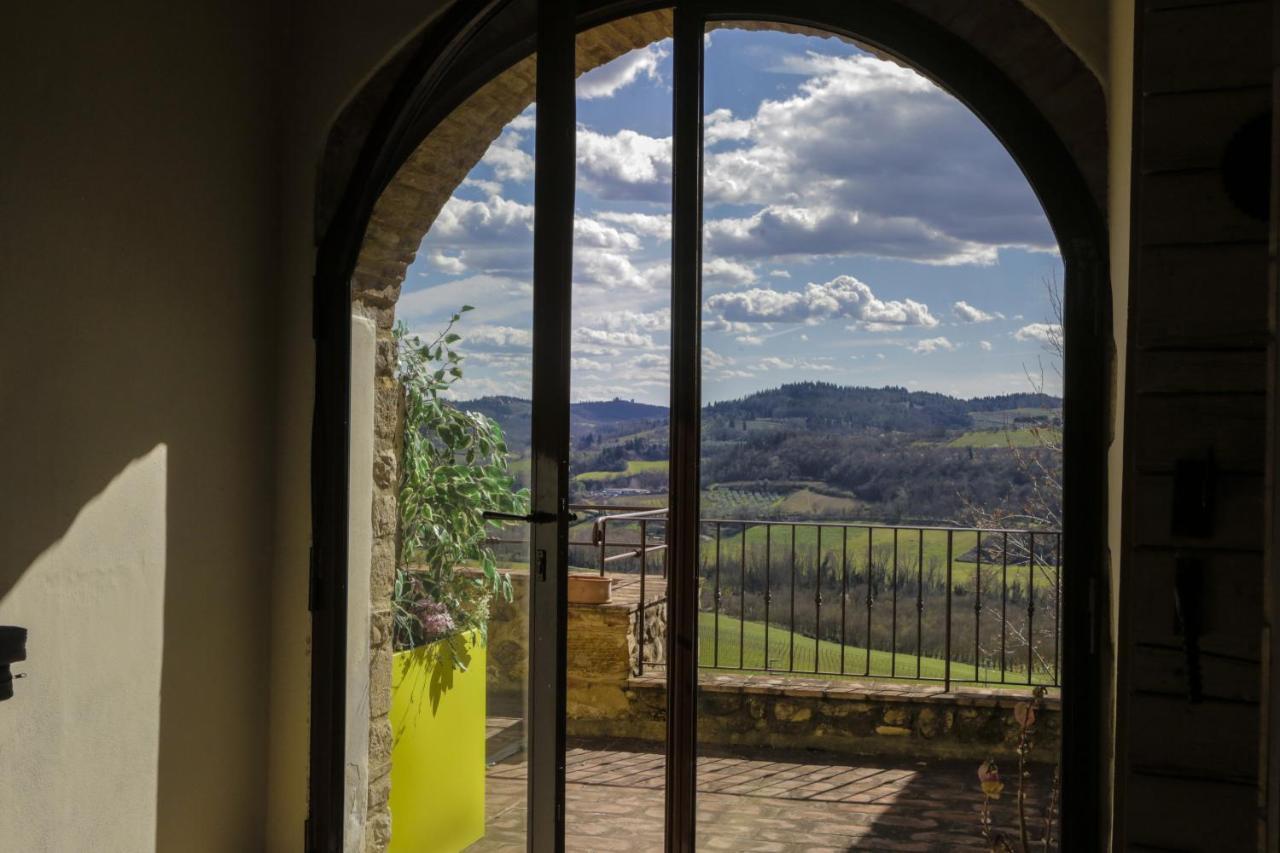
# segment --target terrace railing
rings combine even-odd
[[[753,672],[936,681],[948,688],[954,683],[1060,685],[1062,536],[1059,530],[920,526],[861,523],[707,518],[702,521],[699,646],[701,668]],[[586,519],[571,530],[571,564],[586,570],[636,576],[639,594],[634,610],[638,638],[652,608],[665,608],[665,587],[666,565],[666,508],[577,505],[570,508]],[[661,663],[638,641],[634,669],[639,673]]]

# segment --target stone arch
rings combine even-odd
[[[375,180],[356,155],[380,144],[377,117],[400,109],[393,78],[417,73],[402,53],[373,78],[336,121],[322,166],[317,207],[317,233],[322,234],[321,267],[325,266],[325,245],[336,246],[334,261],[345,265],[351,312],[374,321],[378,337],[375,382],[374,489],[370,682],[372,693],[389,692],[391,660],[391,590],[396,554],[395,526],[400,393],[393,379],[392,325],[402,283],[420,245],[448,199],[507,124],[533,102],[535,83],[529,26],[524,39],[494,58],[477,51],[469,59],[476,71],[435,88],[435,98],[446,106],[413,123],[419,143],[381,166],[387,177],[366,210],[344,210],[356,182]],[[922,23],[969,46],[1025,99],[1008,110],[1032,107],[1069,163],[1067,201],[1046,197],[1062,187],[1030,179],[1046,207],[1067,261],[1087,256],[1092,299],[1102,300],[1101,260],[1106,255],[1101,225],[1106,193],[1106,106],[1100,82],[1050,26],[1018,0],[961,0],[943,5],[929,0],[867,0],[866,4],[907,16],[897,23],[909,26]],[[646,10],[637,2],[629,10],[612,6],[611,15],[635,14],[598,23],[587,10],[577,44],[577,73],[582,73],[673,34],[670,9]],[[391,740],[386,703],[371,695],[367,821],[363,849],[384,850],[391,831],[388,806]],[[1047,175],[1043,164],[1027,166],[1027,149],[1014,146],[1002,132],[1019,121],[976,106],[963,90],[976,84],[935,72],[888,39],[878,43],[856,38],[860,45],[907,62],[965,101],[994,130],[1027,171]],[[831,37],[841,35],[816,25],[826,4],[815,0],[815,26],[769,19],[770,2],[744,2],[731,25]],[[428,51],[430,31],[405,48],[404,52]],[[336,280],[340,271],[320,269],[317,281]],[[1062,164],[1063,158],[1055,152],[1044,159]],[[1055,217],[1064,205],[1079,208]],[[831,12],[832,18],[849,17],[848,12]],[[521,32],[518,21],[505,32]],[[454,63],[466,68],[467,56]]]

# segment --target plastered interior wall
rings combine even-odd
[[[275,564],[271,581],[268,788],[266,802],[269,814],[266,848],[273,851],[298,850],[306,815],[308,750],[309,628],[306,594],[308,550],[310,538],[310,439],[314,375],[314,348],[311,336],[312,281],[315,257],[315,194],[317,177],[328,133],[343,107],[400,46],[449,4],[440,0],[316,0],[287,18],[287,61],[279,81],[281,122],[288,130],[280,135],[278,171],[280,226],[274,248],[277,262],[275,343],[277,348],[274,453],[277,474]]]
[[[264,6],[248,1],[169,3],[128,0],[113,4],[39,3],[6,6],[0,75],[5,115],[0,140],[0,231],[4,300],[0,328],[0,621],[29,628],[28,658],[14,699],[0,704],[0,849],[18,851],[237,851],[260,849],[266,818],[267,626],[276,472],[272,450],[276,417],[275,210],[272,23]]]
[[[1119,617],[1123,567],[1118,563],[1121,552],[1121,502],[1124,461],[1124,402],[1128,344],[1133,108],[1135,0],[1111,0],[1107,83],[1109,135],[1108,180],[1108,215],[1113,328],[1115,351],[1112,398],[1114,425],[1108,456],[1108,546],[1112,562],[1111,569],[1110,612],[1112,653],[1123,647]],[[1111,701],[1122,694],[1118,683],[1124,676],[1124,662],[1117,659]],[[1108,757],[1108,777],[1099,783],[1116,790],[1115,755]],[[1113,715],[1114,734],[1119,735],[1124,732],[1125,721]],[[1115,800],[1110,796],[1113,812],[1107,817],[1114,837],[1119,828],[1114,824]]]

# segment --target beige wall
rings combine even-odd
[[[1108,494],[1108,546],[1111,557],[1110,628],[1113,654],[1124,647],[1119,617],[1122,585],[1121,547],[1122,485],[1124,462],[1124,407],[1128,344],[1132,154],[1133,128],[1134,32],[1135,0],[1110,0],[1110,19],[1111,26],[1108,63],[1109,159],[1108,208],[1112,294],[1113,328],[1116,349],[1112,398],[1114,402],[1114,433],[1108,456],[1109,485]],[[1117,659],[1112,698],[1123,695],[1124,662]],[[1117,779],[1113,756],[1109,756],[1111,766],[1106,782],[1116,791]],[[1113,833],[1121,829],[1113,824],[1119,812],[1114,810],[1109,817]],[[1124,720],[1113,719],[1116,733],[1123,732]]]
[[[4,114],[0,143],[0,245],[4,279],[0,344],[0,619],[30,628],[29,655],[15,698],[0,706],[0,848],[18,851],[252,850],[260,846],[265,819],[267,588],[271,574],[275,361],[273,293],[275,182],[272,159],[271,22],[254,2],[161,3],[132,0],[114,4],[23,3],[7,7],[0,67]]]
[[[296,9],[281,2],[277,20],[249,0],[173,4],[128,0],[115,4],[28,4],[10,9],[0,67],[7,114],[0,152],[0,256],[5,260],[5,309],[0,315],[0,431],[4,486],[0,520],[0,620],[31,628],[30,657],[15,700],[0,705],[0,742],[6,770],[0,777],[0,836],[15,849],[208,850],[299,849],[305,810],[308,687],[306,585],[313,350],[310,335],[313,187],[329,124],[375,68],[444,4],[438,0],[321,0]],[[1106,16],[1065,1],[1038,0],[1055,27],[1093,68],[1101,64]]]

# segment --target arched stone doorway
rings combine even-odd
[[[415,252],[454,189],[507,124],[533,101],[532,4],[496,4],[491,17],[454,10],[427,30],[368,85],[336,123],[321,178],[317,231],[324,235],[318,264],[317,505],[314,507],[319,559],[330,564],[322,579],[345,571],[345,542],[330,539],[347,472],[334,464],[341,431],[327,431],[351,381],[341,333],[323,333],[352,311],[374,321],[379,335],[375,382],[374,539],[372,553],[372,685],[385,685],[390,667],[390,584],[395,566],[395,516],[399,395],[393,379],[390,335],[400,288]],[[1044,203],[1064,254],[1073,344],[1066,395],[1074,402],[1066,452],[1084,463],[1071,476],[1067,513],[1080,534],[1072,546],[1079,552],[1101,556],[1108,349],[1102,334],[1109,305],[1102,260],[1106,256],[1101,215],[1105,193],[1105,113],[1099,82],[1044,22],[1017,2],[965,2],[940,9],[921,1],[863,3],[855,11],[839,3],[790,3],[784,13],[766,2],[735,5],[732,20],[752,19],[751,26],[830,36],[840,33],[890,55],[899,56],[955,94],[986,122],[1017,159]],[[671,36],[671,10],[644,10],[654,4],[584,5],[577,57],[578,74],[640,47]],[[341,688],[313,676],[313,802],[342,802],[340,775],[325,756],[326,730],[335,723],[323,710],[341,699]],[[1093,658],[1068,653],[1065,673],[1076,685],[1066,725],[1088,744],[1097,726],[1098,688],[1105,677]],[[378,778],[389,764],[390,734],[381,707],[374,702],[369,754],[370,778]],[[329,645],[342,627],[317,616],[315,667],[337,680],[341,657]],[[368,842],[377,850],[385,843],[386,786],[370,785]],[[1066,608],[1085,612],[1082,585],[1067,589]],[[1066,774],[1070,780],[1093,776],[1092,753]],[[342,734],[327,731],[330,753]]]

